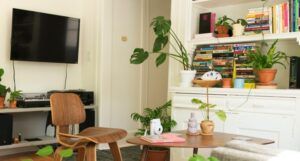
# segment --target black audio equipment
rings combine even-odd
[[[23,93],[21,97],[22,98],[17,99],[17,106],[23,108],[41,107],[49,107],[50,105],[50,101],[48,97],[47,99],[47,94],[45,93]]]
[[[290,71],[289,84],[289,88],[294,89],[299,89],[300,87],[300,57],[292,56],[294,57],[290,57]]]
[[[0,123],[1,121],[0,126],[0,145],[7,145],[12,144],[13,130],[13,116],[10,114],[0,114]]]
[[[80,132],[85,129],[89,127],[95,127],[95,111],[92,109],[87,109],[85,110],[86,112],[86,118],[85,122],[84,122],[79,125],[79,132]]]
[[[48,91],[48,98],[50,98],[50,95],[53,93],[74,93],[78,95],[81,99],[82,103],[85,105],[90,105],[94,104],[94,93],[93,91],[77,90],[51,90],[53,91]]]

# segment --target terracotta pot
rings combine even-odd
[[[222,81],[222,87],[225,88],[231,88],[232,80],[232,78],[223,78]]]
[[[277,71],[277,69],[262,69],[257,71],[258,78],[260,83],[267,84],[271,84],[272,82],[275,78]]]
[[[201,134],[204,135],[213,135],[214,129],[214,123],[212,121],[208,120],[205,120],[200,123],[201,130]]]
[[[8,107],[13,108],[17,108],[17,101],[15,99],[14,101],[10,101],[10,106]]]
[[[218,38],[225,37],[229,37],[228,30],[229,29],[225,26],[217,26],[216,28],[217,32],[217,36]]]
[[[167,161],[169,157],[169,150],[167,149],[163,150],[147,150],[146,155],[146,161]]]
[[[0,109],[3,109],[5,107],[4,100],[5,102],[5,97],[0,97]]]

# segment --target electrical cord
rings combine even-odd
[[[14,87],[14,91],[16,91],[16,87],[17,89],[16,84],[16,74],[15,67],[15,63],[16,62],[12,61],[13,73],[13,81],[14,85],[13,89]]]
[[[68,64],[66,64],[65,73],[65,78],[64,85],[64,89],[66,89],[67,85],[68,71]]]

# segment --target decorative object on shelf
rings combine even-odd
[[[138,121],[140,122],[142,126],[135,134],[136,135],[145,135],[150,134],[150,120],[159,118],[161,122],[161,124],[163,128],[163,132],[170,132],[172,128],[176,126],[176,121],[172,119],[171,118],[170,114],[168,112],[170,109],[172,104],[171,100],[158,107],[154,108],[145,108],[142,114],[137,113],[133,113],[132,112],[131,117],[134,121]],[[165,161],[165,160],[169,153],[169,149],[163,148],[151,148],[147,150],[147,159],[145,160],[154,161]]]
[[[207,13],[201,13],[200,16],[199,33],[200,34],[213,33],[215,29],[214,30],[215,25],[216,13],[209,12]]]
[[[217,23],[215,24],[216,30],[216,37],[220,38],[225,37],[229,37],[229,30],[232,30],[232,27],[229,22],[230,21],[232,20],[225,15],[223,17],[219,17]]]
[[[279,40],[275,40],[272,44],[270,48],[266,50],[265,46],[269,46],[266,43],[262,43],[260,47],[259,47],[254,51],[250,50],[248,54],[248,56],[250,63],[255,70],[256,73],[258,77],[260,83],[266,85],[271,85],[273,80],[274,80],[277,72],[277,70],[272,67],[276,64],[282,65],[285,69],[286,68],[285,63],[284,65],[283,61],[287,61],[287,54],[281,51],[276,51],[276,45],[278,41]]]
[[[4,103],[5,101],[5,99],[7,92],[11,91],[9,90],[11,89],[2,84],[0,84],[0,109],[4,108],[5,107],[5,103]],[[1,83],[1,79],[4,74],[4,69],[0,68],[0,81]]]
[[[232,26],[233,28],[233,36],[240,36],[244,34],[245,26],[247,25],[247,21],[244,19],[237,19],[236,21],[232,20],[233,22]]]
[[[16,108],[17,106],[17,99],[20,98],[22,93],[21,92],[23,91],[19,90],[15,90],[15,91],[10,92],[10,98],[8,99],[9,103],[9,107],[12,108]]]
[[[203,80],[199,80],[197,79],[193,80],[193,83],[198,85],[202,87],[212,87],[216,85],[218,83],[219,83],[222,78],[221,74],[218,72],[214,71],[211,71],[204,73],[201,78]]]
[[[208,158],[202,155],[196,154],[192,154],[194,155],[190,157],[188,161],[218,161],[220,160],[214,157],[208,157]]]
[[[254,89],[256,84],[255,85],[255,80],[251,79],[245,79],[244,84],[244,88],[247,89]]]
[[[149,54],[159,54],[157,58],[156,59],[156,65],[157,67],[164,63],[167,58],[168,57],[172,58],[177,61],[180,62],[185,72],[181,72],[181,80],[183,81],[181,84],[182,87],[192,86],[192,81],[196,73],[196,71],[191,71],[190,56],[183,44],[178,37],[171,27],[171,21],[166,19],[162,16],[157,16],[159,17],[154,18],[151,24],[151,26],[153,29],[156,36],[152,51],[146,51],[145,49],[141,48],[135,48],[132,55],[131,54],[130,63],[133,64],[140,64],[144,62],[149,56]],[[170,44],[170,46],[174,49],[174,53],[170,53],[166,51],[162,51],[168,43]],[[173,40],[171,44],[169,42],[172,37]]]
[[[240,89],[244,88],[245,79],[242,79],[238,78],[234,80],[234,88],[240,88]]]
[[[196,113],[192,112],[190,117],[188,121],[188,125],[187,134],[190,135],[198,135],[200,134],[198,130],[198,124],[197,120],[195,116],[195,114]]]
[[[192,99],[192,103],[197,104],[199,105],[199,109],[204,112],[204,120],[200,123],[201,131],[201,135],[213,135],[214,129],[214,125],[213,121],[210,120],[210,110],[217,106],[213,104],[209,104],[209,100],[208,89],[210,88],[207,88],[207,93],[206,91],[207,99],[206,103],[205,103],[199,99],[195,98]],[[225,121],[227,117],[225,112],[222,110],[217,110],[215,113],[218,118],[222,121]]]
[[[232,80],[232,78],[223,78],[222,81],[222,87],[225,88],[231,88]]]
[[[150,135],[153,136],[158,136],[162,134],[163,128],[161,124],[161,123],[160,119],[152,119],[150,122]]]

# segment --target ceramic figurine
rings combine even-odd
[[[191,116],[189,119],[188,124],[188,134],[198,134],[198,125],[197,120],[195,116],[195,112],[194,114],[192,111]]]

